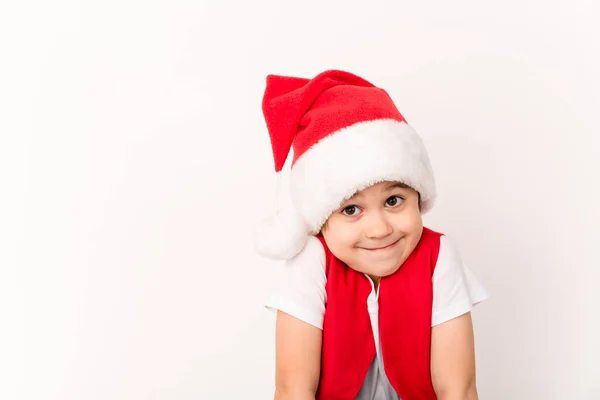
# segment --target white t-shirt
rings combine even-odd
[[[317,237],[310,237],[306,247],[294,258],[285,262],[282,276],[271,293],[265,305],[269,309],[282,311],[322,330],[327,301],[325,263],[325,250]],[[440,237],[440,248],[437,262],[433,275],[433,294],[432,327],[469,312],[476,304],[488,298],[487,292],[468,268],[464,265],[456,248],[446,235]],[[376,345],[377,354],[366,376],[356,400],[398,400],[398,396],[391,386],[385,374],[380,348],[378,316],[378,294],[370,278],[365,275],[371,282],[372,290],[365,305],[368,309]]]

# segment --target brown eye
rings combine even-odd
[[[349,216],[353,216],[358,212],[358,208],[355,206],[348,206],[342,210],[342,213]]]
[[[386,204],[389,206],[394,207],[400,205],[404,199],[402,197],[398,196],[392,196],[386,200]]]

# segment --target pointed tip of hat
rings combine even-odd
[[[263,256],[271,259],[284,260],[288,260],[293,258],[302,251],[306,244],[309,236],[308,228],[302,219],[297,213],[289,211],[285,211],[265,219],[256,225],[254,231],[254,245],[257,252]]]

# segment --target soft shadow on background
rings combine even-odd
[[[253,223],[273,211],[276,183],[269,141],[260,108],[265,76],[272,73],[310,77],[327,68],[351,70],[386,89],[428,146],[438,185],[439,203],[425,219],[426,225],[453,237],[465,260],[492,295],[475,312],[479,391],[481,399],[597,399],[600,392],[600,311],[598,235],[600,193],[596,175],[600,168],[598,109],[600,88],[599,8],[597,2],[578,0],[558,6],[544,1],[459,2],[274,2],[123,1],[93,2],[59,0],[52,2],[16,2],[0,5],[0,244],[0,398],[24,400],[271,399],[274,367],[274,316],[261,307],[281,265],[255,255],[250,238]]]

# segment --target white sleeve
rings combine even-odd
[[[311,236],[303,250],[292,259],[285,262],[282,274],[264,306],[271,310],[280,310],[316,327],[322,329],[325,312],[326,296],[325,251],[322,244],[317,237]]]
[[[438,325],[468,312],[477,304],[483,300],[487,299],[488,295],[485,289],[470,270],[465,266],[460,257],[458,250],[450,239],[445,236],[440,236],[440,249],[436,265],[433,276],[433,301],[432,326]]]

